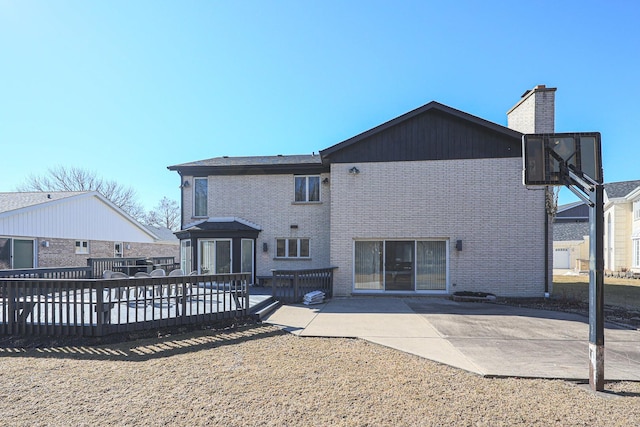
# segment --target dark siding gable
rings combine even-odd
[[[384,127],[378,131],[369,132],[321,152],[329,162],[343,163],[348,162],[366,162],[434,160],[496,158],[521,157],[521,143],[519,135],[511,130],[499,131],[500,126],[493,124],[489,127],[475,121],[468,120],[463,114],[451,114],[438,108],[430,108],[425,111]]]

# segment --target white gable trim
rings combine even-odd
[[[103,203],[109,209],[122,218],[132,226],[144,234],[148,236],[151,240],[156,241],[160,238],[154,233],[142,225],[99,193],[100,192],[92,191],[48,201],[0,213],[0,220],[10,218],[10,217],[33,213],[75,201],[86,199],[94,198]]]

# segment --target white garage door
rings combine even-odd
[[[553,264],[553,268],[558,269],[570,269],[570,253],[568,248],[555,248],[554,251]]]

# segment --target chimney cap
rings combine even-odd
[[[530,89],[524,92],[521,96],[521,98],[524,98],[530,94],[537,91],[555,91],[558,89],[556,88],[548,88],[543,84],[538,84],[540,85],[536,85],[533,89]]]

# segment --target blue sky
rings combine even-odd
[[[506,126],[506,111],[516,103],[524,91],[540,84],[556,88],[556,132],[598,131],[602,132],[605,181],[640,179],[638,125],[640,117],[640,3],[631,0],[595,1],[332,1],[63,1],[0,0],[0,141],[2,165],[1,191],[12,191],[30,174],[40,175],[50,167],[60,165],[82,167],[136,189],[145,208],[151,208],[164,196],[179,199],[179,177],[166,166],[219,156],[302,154],[316,152],[433,100]],[[564,190],[561,203],[576,199]]]

